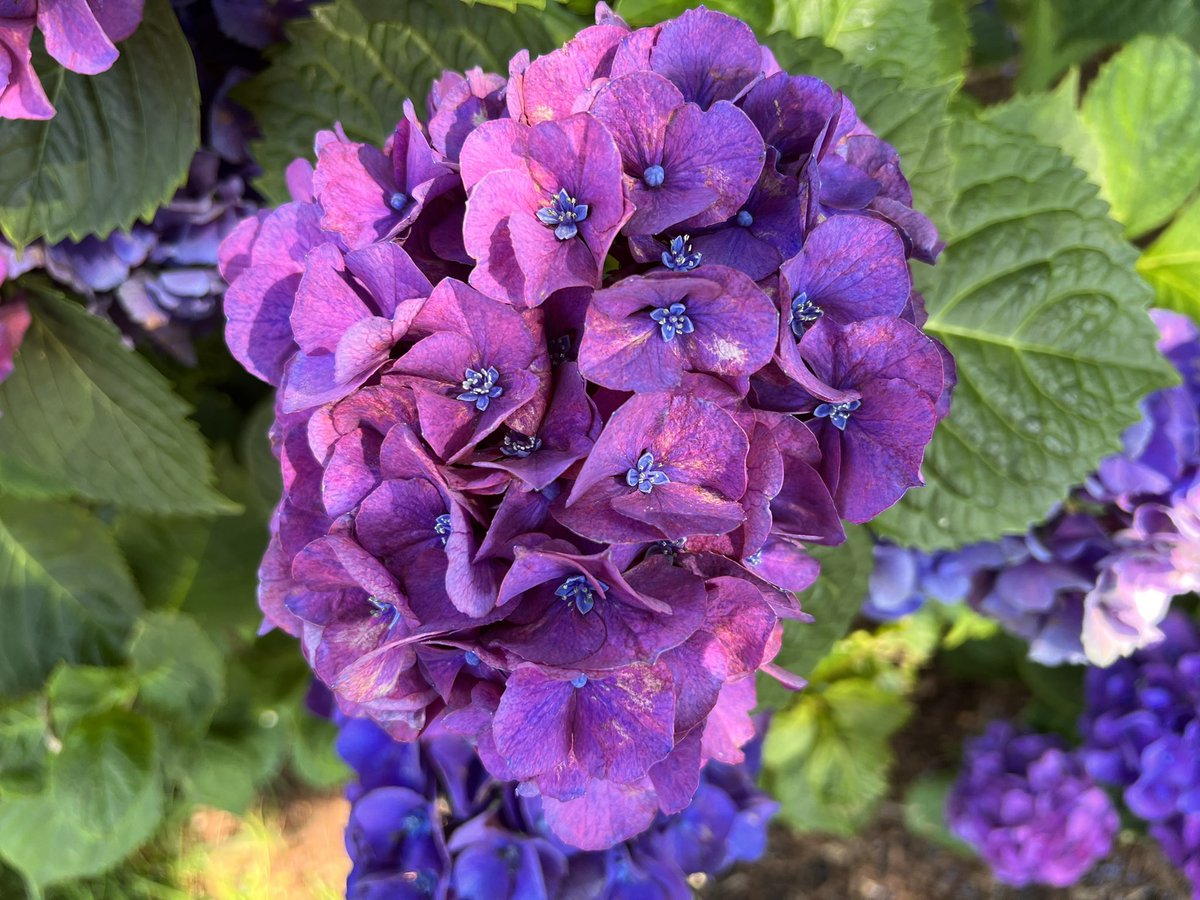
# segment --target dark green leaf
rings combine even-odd
[[[191,51],[167,0],[148,0],[140,28],[120,46],[120,57],[109,71],[93,77],[72,73],[39,52],[34,63],[58,115],[47,121],[0,121],[0,231],[19,247],[41,237],[51,242],[128,228],[139,217],[149,219],[185,179],[199,140],[199,93]]]
[[[57,667],[47,683],[47,710],[56,735],[67,734],[78,722],[86,717],[129,705],[137,693],[137,684],[127,669],[118,667],[63,665]]]
[[[402,116],[404,99],[411,99],[422,114],[430,83],[444,70],[462,70],[475,66],[506,75],[509,57],[524,47],[536,55],[554,48],[570,38],[586,21],[553,4],[541,12],[522,7],[515,12],[447,3],[443,0],[409,0],[401,5],[388,0],[340,0],[313,8],[313,18],[289,25],[289,41],[269,53],[271,65],[239,90],[237,96],[254,114],[264,137],[254,145],[255,157],[267,174],[259,184],[273,201],[283,201],[287,197],[281,174],[292,159],[311,155],[314,133],[340,122],[351,139],[382,143]]]
[[[326,789],[345,783],[350,777],[350,770],[335,752],[335,742],[339,729],[329,720],[317,717],[308,712],[300,701],[289,711],[292,724],[290,741],[291,763],[297,775],[313,788]]]
[[[11,793],[37,793],[43,789],[48,745],[55,740],[47,722],[45,700],[39,695],[29,695],[16,701],[0,705],[0,799]]]
[[[926,330],[944,342],[956,358],[959,378],[951,414],[939,427],[922,465],[927,487],[913,491],[873,524],[897,542],[927,548],[955,546],[1020,531],[1043,516],[1106,455],[1119,450],[1122,429],[1140,418],[1139,402],[1146,393],[1174,382],[1175,374],[1154,348],[1158,333],[1144,311],[1152,293],[1133,270],[1134,253],[1082,174],[1061,153],[1024,136],[980,123],[961,121],[951,131],[955,203],[943,231],[948,246],[936,269],[916,272],[930,315]]]
[[[949,775],[924,775],[908,788],[904,801],[904,813],[905,823],[911,832],[957,852],[972,855],[970,847],[950,833],[945,820],[945,802],[953,780]]]
[[[170,721],[186,733],[203,732],[224,694],[225,663],[220,649],[192,618],[178,613],[158,612],[149,614],[139,624],[129,648],[129,655],[139,687],[139,703],[159,721]]]
[[[196,428],[186,417],[188,410],[158,373],[141,357],[125,348],[115,327],[58,295],[39,294],[29,296],[33,320],[17,357],[13,373],[0,387],[0,462],[12,461],[29,472],[36,472],[59,493],[151,512],[201,514],[226,513],[237,509],[210,487],[212,476],[205,445]]]
[[[122,639],[141,603],[107,528],[86,511],[70,505],[40,501],[28,501],[0,496],[0,609],[4,609],[4,623],[0,631],[0,696],[9,696],[37,688],[56,663],[92,660]]]
[[[639,27],[656,24],[675,17],[684,11],[701,5],[736,16],[751,26],[762,37],[771,25],[777,0],[691,0],[620,0],[615,11],[633,27]]]

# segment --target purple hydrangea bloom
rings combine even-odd
[[[1105,669],[1089,669],[1086,678],[1086,710],[1080,722],[1085,766],[1094,778],[1121,788],[1130,811],[1150,824],[1150,833],[1160,842],[1169,859],[1191,879],[1196,896],[1200,894],[1200,637],[1196,623],[1177,610],[1162,622],[1163,641]]]
[[[512,784],[494,780],[466,740],[442,733],[428,733],[419,743],[398,743],[368,720],[342,718],[337,748],[357,776],[346,790],[352,806],[345,842],[353,864],[346,888],[348,898],[434,896],[507,898],[602,897],[690,898],[691,885],[719,875],[737,862],[757,860],[766,849],[767,825],[779,806],[755,787],[761,736],[748,749],[746,762],[735,767],[712,761],[703,769],[694,799],[676,814],[659,814],[645,833],[600,851],[580,851],[559,841],[549,829],[543,801],[521,795]]]
[[[969,844],[984,858],[1000,881],[1017,886],[1037,883],[1063,887],[1073,884],[1110,851],[1119,826],[1119,817],[1109,797],[1087,774],[1080,759],[1053,736],[1018,732],[1009,723],[996,721],[979,737],[968,744],[961,774],[948,797],[946,811],[950,831]]]
[[[702,786],[700,771],[713,760],[736,766],[754,732],[755,674],[760,668],[796,690],[804,680],[773,665],[784,619],[807,619],[794,597],[820,574],[805,544],[844,541],[843,519],[866,521],[918,483],[922,452],[948,403],[947,358],[917,323],[904,233],[868,207],[813,215],[803,202],[803,161],[841,109],[832,90],[806,78],[749,102],[755,86],[779,71],[741,21],[701,8],[655,28],[632,30],[602,5],[595,24],[546,57],[514,56],[506,79],[477,71],[439,77],[428,99],[428,130],[408,104],[395,135],[382,150],[321,134],[315,172],[301,161],[288,170],[294,201],[241,223],[221,247],[228,345],[248,370],[279,388],[273,439],[285,482],[259,578],[264,624],[297,635],[307,660],[346,714],[370,717],[401,741],[447,732],[471,739],[487,771],[540,803],[547,829],[567,845],[611,852],[588,863],[613,893],[644,886],[673,895],[673,872],[694,866],[695,842],[621,846],[661,817],[688,809],[701,847],[744,837],[726,799]],[[845,144],[828,151],[878,195],[898,191],[896,161],[858,169]],[[482,873],[506,857],[523,873],[534,857],[483,831],[471,851]],[[831,310],[826,322],[794,330],[793,296],[806,291]],[[446,846],[413,843],[422,867]],[[407,795],[405,815],[423,816],[428,803]]]
[[[48,54],[69,70],[92,76],[108,70],[119,56],[115,44],[131,36],[142,20],[143,0],[108,2],[104,0],[10,0],[0,10],[0,118],[27,119],[50,119],[56,113],[31,65],[30,43],[35,26],[42,34]]]

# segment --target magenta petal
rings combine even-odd
[[[599,780],[590,781],[584,796],[564,802],[544,797],[543,808],[547,824],[556,837],[570,845],[586,851],[605,850],[646,830],[653,821],[658,809],[655,793],[647,778],[631,784],[620,784]]]
[[[629,32],[628,28],[615,25],[596,25],[582,30],[562,48],[534,59],[524,72],[522,87],[522,105],[525,121],[531,124],[568,117],[572,112],[575,99],[581,94],[586,93],[596,78],[607,74],[616,46]]]
[[[397,190],[389,158],[378,148],[339,137],[320,146],[313,182],[315,195],[323,211],[321,222],[323,228],[338,233],[352,250],[361,248],[386,237],[397,218],[397,213],[387,201]]]
[[[522,171],[526,168],[527,146],[529,128],[512,119],[501,119],[483,123],[471,133],[464,143],[460,159],[461,177],[465,188],[469,193],[483,177],[492,172],[507,169]]]
[[[107,36],[114,42],[124,41],[134,33],[142,20],[144,0],[88,0],[89,7]]]
[[[603,678],[589,678],[586,684],[578,689],[573,727],[575,755],[594,777],[627,783],[644,776],[653,764],[667,757],[674,745],[674,692],[670,671],[664,663],[652,666],[643,664],[629,666]]]
[[[572,744],[572,730],[577,689],[572,685],[569,673],[565,676],[551,676],[536,666],[524,664],[516,667],[509,676],[492,724],[492,731],[498,753],[503,756],[513,775],[518,778],[530,778],[552,770],[570,755]]]
[[[333,353],[347,329],[366,316],[370,315],[370,311],[344,277],[345,265],[342,254],[336,245],[328,243],[317,246],[308,254],[290,318],[293,333],[297,344],[307,353],[322,352]]]
[[[682,811],[689,805],[699,785],[701,764],[701,730],[695,729],[676,745],[668,757],[651,768],[649,772],[650,780],[654,786],[660,810],[668,816]]]
[[[32,66],[30,46],[34,25],[32,19],[12,18],[0,18],[0,118],[42,120],[51,118],[55,113]]]
[[[688,11],[662,25],[650,55],[650,67],[676,84],[687,99],[705,108],[720,100],[734,100],[758,78],[762,57],[758,43],[750,27],[732,16],[702,8]]]
[[[44,38],[47,52],[67,69],[83,74],[92,75],[107,71],[120,55],[86,0],[39,0],[36,23]]]

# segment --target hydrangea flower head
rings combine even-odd
[[[873,137],[826,84],[805,76],[783,80],[744,22],[701,7],[654,28],[632,30],[601,3],[596,23],[550,55],[513,57],[507,76],[448,72],[435,81],[423,123],[410,103],[384,148],[356,143],[335,131],[318,136],[315,174],[296,163],[292,202],[242,223],[223,245],[228,345],[248,370],[279,388],[274,440],[286,484],[260,580],[265,620],[298,636],[307,659],[347,714],[371,717],[398,740],[447,733],[471,740],[491,777],[518,782],[521,798],[537,798],[546,828],[567,845],[609,853],[588,863],[613,893],[651,884],[677,893],[674,875],[727,840],[757,846],[723,790],[703,787],[700,771],[713,760],[736,766],[753,731],[754,675],[761,668],[796,689],[803,680],[774,666],[782,618],[807,618],[794,597],[819,575],[805,544],[844,541],[843,520],[866,521],[918,483],[922,452],[946,406],[949,367],[939,346],[912,323],[908,228],[868,204],[906,191],[893,152],[853,157],[851,137]],[[464,879],[502,864],[524,886],[542,852],[481,827]],[[427,800],[399,794],[389,802],[413,818],[411,872],[424,871],[446,847],[425,839]],[[655,850],[621,843],[692,804],[683,839],[659,839]],[[859,185],[814,213],[806,189],[841,178]],[[814,175],[807,161],[822,147],[825,171]],[[389,852],[366,838],[364,854]],[[542,866],[549,885],[562,866]]]
[[[1019,732],[1006,722],[993,722],[984,734],[968,745],[963,769],[948,798],[947,819],[952,832],[977,850],[1000,880],[1019,887],[1034,883],[1063,887],[1073,884],[1110,851],[1119,826],[1119,817],[1107,794],[1089,777],[1080,760],[1052,736]]]

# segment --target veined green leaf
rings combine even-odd
[[[1152,284],[1156,292],[1155,305],[1175,310],[1189,315],[1200,322],[1200,200],[1194,200],[1142,255],[1137,264],[1138,271]]]

